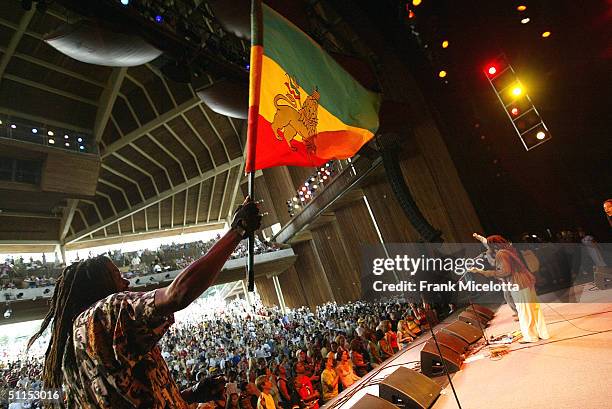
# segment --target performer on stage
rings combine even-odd
[[[493,253],[495,258],[495,270],[480,270],[476,269],[470,270],[488,277],[503,277],[513,284],[518,284],[519,290],[511,293],[517,308],[519,323],[523,338],[520,343],[529,343],[536,342],[540,339],[548,339],[549,336],[542,312],[536,296],[535,287],[535,278],[525,265],[519,256],[516,250],[504,237],[497,235],[487,237],[488,251]]]
[[[66,267],[57,282],[49,310],[39,330],[29,341],[28,349],[51,323],[51,339],[46,352],[43,376],[44,387],[58,389],[65,385],[68,408],[92,409],[97,408],[111,409],[138,408],[146,409],[189,408],[191,403],[221,399],[225,383],[223,377],[203,380],[190,389],[179,391],[160,352],[158,342],[174,321],[174,312],[184,309],[214,283],[221,269],[240,241],[259,228],[261,217],[257,206],[248,196],[235,213],[231,228],[205,255],[191,264],[180,273],[169,286],[148,292],[128,292],[129,281],[124,279],[116,265],[106,256],[84,260]]]

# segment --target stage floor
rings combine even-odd
[[[487,357],[484,350],[472,356],[452,378],[460,403],[464,409],[481,409],[494,407],[520,409],[544,408],[567,409],[612,408],[612,302],[612,290],[590,291],[592,283],[574,287],[576,296],[582,299],[582,303],[544,303],[548,296],[540,297],[551,339],[533,344],[511,343],[510,352],[495,362]],[[506,333],[518,328],[518,323],[514,321],[508,306],[502,305],[486,331],[488,336]],[[458,408],[451,389],[448,385],[434,405],[434,409]]]
[[[470,355],[459,371],[451,375],[462,409],[508,408],[517,409],[591,409],[612,408],[612,290],[592,290],[593,283],[574,286],[571,296],[583,302],[577,303],[545,302],[558,299],[559,293],[540,297],[551,339],[533,344],[511,343],[510,352],[498,360],[491,360],[484,345],[480,351]],[[398,365],[412,367],[419,362],[422,345],[430,336],[421,337],[411,348],[400,352],[389,362],[385,362],[385,368],[371,372],[355,385],[324,406],[325,408],[348,409],[366,393],[378,395],[378,382],[396,369]],[[518,329],[518,322],[514,321],[509,306],[503,305],[498,310],[494,318],[485,330],[487,336],[504,334]],[[455,409],[457,405],[447,379],[445,375],[434,379],[445,389],[434,405],[432,409]],[[437,329],[455,320],[451,317],[435,329]]]

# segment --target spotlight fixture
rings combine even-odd
[[[539,131],[538,133],[537,131],[536,137],[538,140],[542,140],[545,139],[546,135],[543,131]]]
[[[447,72],[445,70],[441,70],[438,75],[439,75],[440,78],[445,78],[447,76]]]
[[[69,136],[65,134],[64,137],[64,139],[69,139]]]
[[[511,109],[511,113],[513,116],[517,116],[519,113],[519,109],[516,107],[514,107]]]
[[[526,24],[530,22],[530,18],[528,17],[521,19],[521,23],[524,24]]]
[[[551,32],[549,31],[545,31],[540,35],[544,38],[548,38],[551,34]]]
[[[156,15],[155,17],[155,21],[160,24],[163,23],[164,19],[163,16],[159,15]]]
[[[444,40],[442,43],[442,48],[448,48],[449,44],[449,41],[448,40]]]
[[[32,128],[32,132],[33,134],[37,134],[38,133],[38,129],[36,128]]]
[[[77,141],[80,143],[84,141],[83,140],[80,136],[78,139],[77,137]]]
[[[16,129],[18,127],[14,124],[12,124],[9,126],[13,129]]]
[[[121,0],[121,4],[125,6],[129,5],[129,0]]]
[[[51,144],[55,144],[55,140],[53,138],[49,138],[48,143]]]
[[[0,121],[0,125],[4,124],[3,123],[1,119]]]
[[[494,66],[489,66],[489,69],[488,67],[487,71],[489,75],[495,75],[497,72],[497,68]]]
[[[515,96],[518,96],[522,94],[523,93],[523,89],[519,86],[515,86],[512,90],[512,94]]]
[[[523,11],[524,11],[528,8],[524,5],[519,5],[518,7],[517,5],[517,10],[522,12]]]
[[[80,145],[79,148],[80,150],[84,150],[86,148],[82,145]]]
[[[67,141],[65,144],[66,147],[69,147],[70,145]]]
[[[422,2],[422,0],[412,0],[413,7],[414,5],[415,7],[420,5]]]
[[[54,132],[53,131],[49,131],[47,132],[48,136],[54,136]]]

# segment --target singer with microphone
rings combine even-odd
[[[520,343],[531,343],[536,342],[540,339],[548,339],[549,336],[544,318],[535,290],[536,279],[523,262],[515,249],[508,240],[497,234],[486,238],[483,242],[494,255],[494,262],[495,270],[487,270],[473,269],[469,271],[489,277],[503,278],[511,283],[518,285],[519,290],[511,293],[517,309],[519,323],[523,338]],[[485,238],[474,233],[474,237],[480,240]]]

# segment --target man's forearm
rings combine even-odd
[[[242,238],[239,232],[231,228],[222,238],[218,240],[208,252],[202,257],[192,263],[181,272],[168,287],[157,290],[155,300],[157,308],[169,313],[177,311],[186,307],[212,285],[216,279],[224,264],[238,245]]]

